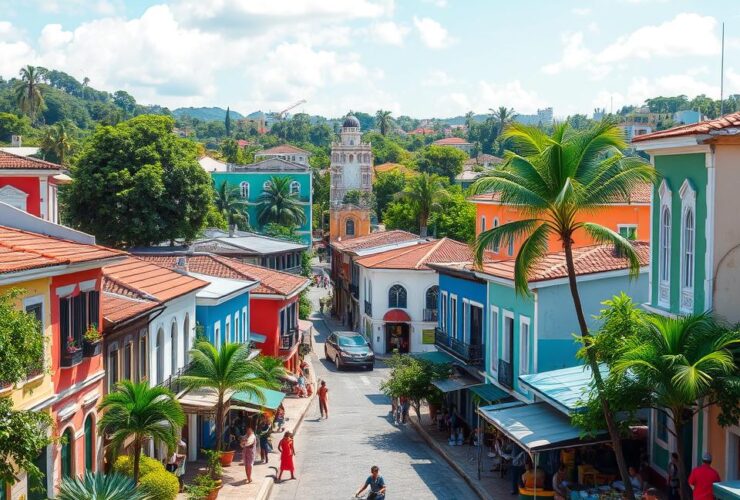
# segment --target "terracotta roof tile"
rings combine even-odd
[[[277,146],[256,152],[255,156],[267,155],[288,154],[301,154],[310,155],[311,153],[307,151],[297,147],[290,144],[283,144]]]
[[[406,247],[394,249],[356,259],[357,263],[363,267],[377,269],[406,269],[411,270],[418,269],[429,270],[427,264],[437,263],[467,261],[473,259],[473,254],[469,245],[446,238],[427,241]]]
[[[462,138],[456,137],[448,137],[446,138],[440,139],[433,142],[432,144],[437,145],[473,145],[466,140]]]
[[[0,225],[0,273],[7,273],[58,265],[71,264],[95,261],[101,261],[126,255],[126,253],[97,245],[80,243],[16,229]]]
[[[208,286],[207,282],[182,274],[156,264],[130,255],[126,260],[120,263],[104,267],[103,271],[106,278],[106,290],[124,295],[144,297],[162,302],[167,301]]]
[[[161,305],[158,301],[137,299],[109,292],[104,292],[101,300],[103,319],[108,323],[115,324],[122,321],[135,318],[156,308]]]
[[[632,143],[640,142],[648,140],[659,139],[699,134],[706,134],[728,128],[740,127],[740,112],[730,113],[719,118],[673,128],[637,136],[632,139]]]
[[[0,150],[0,170],[7,169],[22,169],[45,170],[55,170],[60,171],[63,169],[60,165],[43,160],[26,156],[21,156]]]
[[[356,251],[404,242],[419,240],[419,236],[409,232],[401,230],[392,230],[388,231],[379,231],[363,236],[341,241],[335,241],[330,244],[336,249],[344,251]]]
[[[651,195],[653,187],[651,183],[641,183],[635,187],[628,200],[620,199],[614,201],[615,204],[629,203],[630,204],[649,204],[651,201]],[[500,196],[498,192],[493,193],[485,193],[471,196],[467,199],[473,202],[479,201],[488,202],[500,202]]]

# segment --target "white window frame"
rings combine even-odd
[[[500,359],[506,362],[511,364],[513,360],[509,358],[511,351],[510,347],[508,344],[509,340],[509,336],[505,330],[506,320],[507,318],[512,320],[512,328],[514,328],[515,324],[514,320],[515,316],[513,312],[507,310],[503,310],[502,321],[502,335],[501,350]],[[514,342],[514,332],[512,332],[511,341]]]
[[[221,344],[221,322],[217,320],[214,324],[214,344],[217,350],[218,350]]]
[[[440,304],[441,308],[440,313],[440,327],[443,332],[447,333],[448,329],[447,321],[448,321],[448,291],[441,291],[440,294],[441,300]]]
[[[242,332],[240,330],[240,324],[239,313],[237,310],[237,312],[233,314],[234,333],[235,341],[239,343],[243,342],[242,336]]]
[[[225,319],[225,340],[227,343],[231,343],[232,341],[231,321],[231,317],[227,316]]]
[[[494,217],[493,222],[493,227],[491,228],[497,228],[499,225],[499,221],[498,217]],[[500,246],[498,245],[493,245],[492,250],[493,252],[498,253],[500,250]]]
[[[251,335],[249,329],[248,315],[246,306],[242,308],[241,314],[242,316],[242,322],[243,338],[245,343],[251,341]]]
[[[531,359],[531,319],[525,316],[520,316],[519,321],[519,364],[518,371],[519,375],[522,375],[530,373]],[[526,325],[526,335],[523,335],[524,331]]]
[[[497,374],[498,360],[499,333],[500,325],[499,308],[492,305],[490,306],[489,325],[489,331],[491,355],[490,357],[491,361],[490,371]]]
[[[510,256],[514,256],[515,250],[515,242],[513,238],[510,238],[507,248],[507,255]]]
[[[696,275],[696,238],[697,228],[696,205],[696,192],[688,179],[683,183],[679,192],[681,200],[681,226],[680,283],[681,287],[680,302],[680,311],[686,313],[692,313],[694,308],[694,290]],[[690,212],[693,220],[693,225],[691,237],[691,242],[687,238],[687,232],[686,219]],[[689,247],[691,255],[691,262],[687,261]],[[691,280],[687,285],[687,279]],[[688,266],[689,273],[686,272]]]
[[[244,199],[248,199],[249,197],[249,189],[250,187],[248,182],[244,181],[242,181],[239,186],[240,186],[240,193],[242,198]]]
[[[469,343],[470,335],[470,300],[463,298],[463,325],[462,336],[461,340],[466,343]]]
[[[618,224],[617,227],[617,231],[620,235],[622,229],[630,229],[634,228],[635,230],[636,240],[637,238],[637,231],[638,225],[636,224]]]
[[[457,339],[457,334],[458,316],[457,312],[458,296],[455,294],[450,294],[450,326],[451,336]],[[452,305],[454,301],[454,306]],[[450,333],[448,331],[448,336]]]
[[[653,415],[652,422],[654,426],[654,439],[657,444],[667,450],[673,449],[671,447],[672,434],[671,436],[671,419],[666,416],[666,434],[668,441],[666,441],[658,437],[658,418],[659,414],[664,413],[657,409],[653,409]]]
[[[658,305],[664,307],[670,307],[670,282],[671,260],[672,206],[672,194],[665,179],[661,183],[659,190],[659,229],[658,252]],[[664,224],[664,214],[667,210],[669,223],[667,229]]]
[[[271,184],[270,180],[266,180],[268,181],[264,181],[263,186],[263,191],[266,191],[270,185]]]
[[[300,183],[295,180],[290,183],[290,194],[299,194],[300,192]]]

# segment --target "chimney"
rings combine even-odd
[[[22,136],[20,135],[12,135],[11,140],[11,146],[14,147],[21,147],[22,145]]]
[[[184,256],[177,256],[176,258],[175,267],[175,271],[181,274],[186,274],[188,273],[188,269],[187,258]]]

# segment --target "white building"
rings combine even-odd
[[[274,147],[259,151],[255,153],[255,161],[258,162],[263,160],[276,158],[306,166],[309,166],[309,158],[312,154],[307,151],[289,144],[283,144]]]

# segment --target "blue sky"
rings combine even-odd
[[[592,112],[593,108],[638,104],[649,96],[686,94],[690,97],[702,93],[719,98],[720,24],[726,22],[725,93],[740,93],[740,10],[734,0],[693,1],[685,0],[520,1],[476,0],[119,0],[18,0],[0,16],[0,75],[7,79],[28,63],[64,70],[80,79],[87,76],[95,88],[130,91],[140,102],[171,106],[229,106],[241,112],[276,110],[302,98],[308,101],[296,110],[338,117],[350,109],[372,112],[380,108],[417,117],[452,116],[505,105],[525,114],[552,105],[556,116]]]

